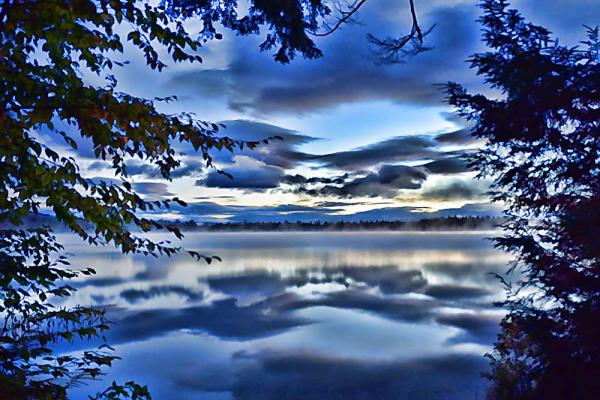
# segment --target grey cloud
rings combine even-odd
[[[232,200],[230,199],[234,199],[237,197],[230,195],[217,195],[213,196],[197,196],[193,198],[197,200],[209,201],[217,199],[227,199]]]
[[[88,180],[97,185],[102,184],[119,186],[123,184],[122,180],[113,178],[99,177],[90,177],[92,178],[88,178]]]
[[[404,162],[437,157],[440,153],[435,149],[436,144],[433,138],[429,136],[400,136],[385,140],[363,147],[351,150],[321,155],[314,155],[306,158],[315,162],[320,163],[323,167],[354,171],[373,166],[385,162]]]
[[[389,204],[389,201],[384,202],[358,201],[324,201],[322,202],[317,202],[316,205],[320,207],[331,208],[343,207],[347,206],[360,205],[369,205],[369,206],[385,204]]]
[[[579,45],[581,40],[583,40],[584,30],[583,26],[597,26],[600,18],[600,12],[597,1],[591,0],[575,0],[565,3],[564,0],[548,0],[544,2],[544,6],[540,8],[540,3],[535,0],[522,0],[517,3],[513,2],[513,8],[517,8],[527,18],[536,24],[540,24],[549,29],[558,36],[561,42],[571,45]]]
[[[34,137],[42,143],[47,145],[56,151],[64,151],[68,150],[75,153],[78,159],[96,159],[93,140],[91,138],[82,136],[77,127],[57,118],[52,118],[52,124],[54,125],[55,131],[52,131],[45,125],[39,128],[37,131],[33,132]],[[55,133],[56,131],[63,131],[76,142],[77,148],[75,149],[71,148],[65,141],[62,136]]]
[[[470,200],[483,198],[487,189],[487,184],[482,181],[472,180],[470,181],[453,181],[423,191],[422,196],[424,199],[433,200]]]
[[[138,160],[134,160],[126,163],[126,170],[128,175],[132,177],[142,177],[154,179],[161,179],[162,177],[159,168],[155,165],[149,164]]]
[[[299,151],[298,146],[318,140],[278,126],[247,120],[224,121],[226,128],[222,133],[238,140],[259,141],[268,137],[281,136],[284,141],[274,140],[255,149],[244,149],[233,153],[222,151],[214,154],[214,160],[234,179],[210,169],[196,184],[201,186],[261,191],[287,185],[297,186],[296,192],[312,196],[332,196],[345,198],[362,196],[373,197],[379,196],[393,198],[399,189],[418,189],[425,180],[427,173],[454,174],[467,171],[466,163],[460,156],[461,152],[441,152],[439,146],[451,142],[461,142],[462,133],[451,132],[447,138],[444,134],[436,136],[419,135],[399,136],[354,149],[326,154],[312,154]],[[324,177],[307,177],[297,174],[285,174],[287,170],[306,162],[317,164],[321,168],[335,169],[351,172],[343,175]],[[203,162],[186,156],[182,166],[173,172],[174,178],[199,174],[204,168]],[[153,165],[131,160],[128,164],[129,173],[149,178],[158,177],[160,173]],[[400,165],[380,165],[383,163],[410,162],[433,159],[419,168]],[[102,169],[103,163],[92,163],[90,170]],[[362,171],[379,165],[379,171],[368,173]]]
[[[441,117],[443,117],[446,121],[451,122],[457,125],[461,126],[465,126],[468,122],[466,119],[461,116],[458,112],[443,111],[439,113]]]
[[[241,150],[236,149],[234,153],[223,151],[217,152],[213,154],[215,160],[222,163],[229,163],[233,162],[233,157],[237,155],[246,156],[262,162],[266,164],[286,169],[294,168],[299,162],[305,161],[307,156],[297,150],[298,146],[315,141],[320,139],[300,134],[296,131],[274,125],[256,121],[244,120],[229,120],[219,122],[225,125],[225,128],[220,131],[220,135],[230,137],[237,140],[250,141],[255,141],[259,142],[270,137],[279,136],[284,140],[273,140],[266,144],[262,144],[254,149],[245,148]]]
[[[161,179],[163,178],[158,167],[155,165],[141,161],[141,160],[135,160],[127,161],[125,164],[128,176],[133,177],[142,177],[152,179]],[[184,159],[179,167],[173,170],[171,174],[171,178],[178,178],[192,176],[201,173],[205,166],[205,163],[199,160],[189,159]],[[87,167],[87,171],[96,171],[104,169],[111,169],[112,167],[109,163],[102,161],[95,161]]]
[[[284,175],[284,170],[278,167],[266,165],[260,166],[235,166],[227,167],[224,169],[234,177],[232,178],[213,170],[208,173],[206,177],[197,181],[195,185],[218,188],[227,188],[253,190],[260,191],[271,188],[277,187]]]
[[[366,4],[360,15],[361,24],[345,26],[342,33],[318,42],[325,55],[322,59],[309,61],[298,59],[289,65],[283,66],[275,64],[269,55],[256,52],[254,44],[258,40],[245,38],[232,39],[231,61],[224,69],[209,69],[174,73],[167,85],[169,90],[178,89],[186,94],[223,99],[234,109],[261,115],[277,113],[307,113],[334,107],[344,104],[380,100],[388,100],[415,104],[440,105],[443,101],[443,93],[432,85],[450,80],[464,83],[475,90],[482,89],[482,83],[469,68],[465,61],[471,54],[484,48],[480,43],[480,27],[475,21],[480,12],[475,2],[422,2],[418,5],[420,21],[423,27],[438,24],[426,41],[434,50],[418,55],[402,65],[378,66],[372,62],[372,50],[365,39],[367,32],[381,37],[401,35],[408,24],[406,5],[404,1],[372,5]],[[551,0],[544,2],[544,7],[539,7],[539,1],[525,0],[516,5],[525,15],[555,31],[562,40],[574,45],[583,39],[583,30],[573,29],[583,25],[596,26],[600,14],[593,0],[572,1],[566,8],[564,0]]]
[[[338,283],[348,288],[363,289],[365,284],[369,287],[378,289],[384,294],[394,294],[407,293],[421,289],[427,285],[427,281],[419,270],[402,270],[394,265],[367,267],[344,266],[329,270],[303,270],[290,277],[283,277],[279,274],[266,271],[261,271],[254,273],[237,276],[213,278],[206,279],[210,286],[232,295],[243,295],[253,291],[259,291],[263,294],[273,294],[282,293],[289,286],[301,287],[307,284]],[[303,302],[286,306],[294,308],[307,305]]]
[[[161,199],[166,197],[173,196],[173,193],[169,192],[167,184],[162,182],[137,182],[133,184],[133,186],[135,191],[139,194],[145,195],[150,199]]]
[[[198,160],[189,159],[184,161],[183,165],[175,169],[171,174],[171,178],[190,177],[195,176],[202,172],[205,167],[205,162]]]
[[[480,140],[476,138],[470,134],[470,130],[465,128],[458,130],[440,134],[435,137],[436,141],[437,141],[441,144],[452,145],[465,145],[475,143]]]
[[[472,5],[442,6],[438,4],[420,9],[423,26],[429,26],[437,22],[437,27],[428,38],[433,50],[413,58],[404,65],[380,66],[373,62],[371,49],[365,35],[370,32],[384,35],[398,32],[398,26],[404,23],[388,17],[396,13],[404,16],[404,4],[396,2],[385,7],[389,10],[387,18],[383,17],[377,8],[365,8],[360,19],[365,23],[345,27],[343,34],[332,36],[320,44],[326,54],[322,59],[308,61],[299,59],[286,66],[277,65],[266,55],[256,53],[246,40],[233,40],[233,59],[225,69],[202,70],[175,74],[168,86],[189,92],[202,94],[211,93],[224,97],[232,109],[257,115],[266,115],[276,113],[306,113],[338,106],[342,104],[379,100],[387,100],[423,104],[439,104],[443,99],[443,94],[434,84],[450,79],[464,81],[472,75],[463,61],[477,48],[478,28],[474,22],[477,8]]]
[[[439,174],[454,174],[466,172],[471,171],[468,167],[468,163],[464,158],[460,157],[447,157],[427,163],[422,166],[432,173]]]
[[[402,305],[400,314],[394,314],[385,306],[379,305],[380,298],[364,291],[365,285],[370,288],[377,288],[385,295],[390,295],[422,291],[426,294],[439,300],[448,300],[453,301],[479,298],[493,294],[489,290],[477,287],[452,284],[429,284],[420,270],[403,270],[394,265],[386,265],[366,268],[362,267],[344,266],[329,270],[306,270],[297,272],[294,276],[284,277],[277,273],[264,270],[239,275],[207,278],[203,279],[211,288],[235,297],[242,297],[253,294],[259,294],[265,296],[277,295],[285,292],[286,288],[293,286],[301,287],[309,283],[318,284],[335,282],[346,287],[349,291],[334,292],[319,300],[303,300],[285,303],[284,309],[294,309],[317,305],[332,305],[344,307],[352,307],[377,312],[394,319],[407,317],[415,318],[410,312],[412,305],[417,303],[400,301],[397,305]],[[435,303],[425,301],[424,319],[429,313],[430,307]],[[315,271],[319,274],[310,274]]]
[[[426,180],[427,176],[422,170],[412,167],[400,165],[383,165],[377,173],[372,173],[362,178],[358,178],[346,184],[342,188],[343,192],[347,197],[358,196],[364,196],[373,197],[377,196],[386,197],[395,197],[400,189],[417,189],[421,187],[422,183]]]
[[[313,184],[317,183],[326,184],[343,184],[349,175],[347,174],[340,176],[328,178],[329,177],[314,177],[308,178],[298,174],[293,175],[287,175],[283,178],[282,183],[287,184],[294,185]]]
[[[88,167],[88,171],[96,171],[104,169],[109,167],[109,164],[105,162],[101,161],[93,161]]]
[[[300,194],[305,194],[313,196],[334,196],[346,198],[357,197],[379,197],[391,198],[395,197],[400,189],[419,189],[427,177],[426,173],[421,169],[413,167],[401,165],[382,165],[377,172],[373,172],[361,177],[343,181],[342,185],[327,184],[323,186],[309,186],[301,184],[296,186],[293,191]],[[341,180],[348,177],[345,176],[331,183],[337,183]],[[322,183],[315,180],[311,183]],[[295,181],[302,181],[302,179],[295,179]]]

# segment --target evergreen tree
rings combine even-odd
[[[578,49],[560,45],[545,28],[527,22],[516,10],[510,9],[506,0],[487,0],[482,3],[483,39],[491,50],[472,56],[470,64],[498,95],[494,97],[469,93],[456,83],[446,85],[449,103],[473,124],[472,134],[486,140],[485,147],[470,160],[481,176],[494,178],[492,197],[506,205],[505,236],[496,239],[496,245],[516,256],[510,270],[520,270],[523,277],[519,284],[506,283],[509,296],[504,304],[508,310],[491,359],[489,399],[600,399],[600,219],[600,77],[598,29],[588,28],[588,39]]]

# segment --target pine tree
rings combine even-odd
[[[598,29],[588,28],[588,38],[581,47],[573,48],[560,45],[545,28],[529,23],[504,0],[487,0],[482,3],[483,38],[490,51],[473,55],[469,63],[496,93],[495,97],[470,93],[454,82],[446,86],[449,103],[473,124],[472,134],[486,140],[486,144],[471,160],[472,166],[480,171],[480,176],[494,178],[491,196],[505,205],[505,236],[496,239],[496,245],[514,255],[511,271],[519,270],[523,279],[515,284],[504,280],[508,290],[507,311],[491,359],[489,399],[600,399],[600,252],[600,77]]]

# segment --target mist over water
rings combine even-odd
[[[480,376],[488,364],[482,355],[491,349],[502,313],[492,303],[503,298],[502,286],[490,273],[503,273],[509,257],[493,248],[487,238],[495,233],[322,232],[210,233],[188,233],[181,245],[208,255],[219,255],[224,262],[207,265],[184,255],[164,259],[122,254],[110,247],[91,248],[66,235],[60,238],[74,257],[75,267],[94,267],[98,275],[76,281],[78,290],[68,303],[105,305],[114,324],[107,337],[122,358],[101,381],[73,390],[76,399],[107,386],[113,380],[130,380],[149,386],[154,399],[482,399],[486,383]],[[77,344],[78,351],[90,344]]]

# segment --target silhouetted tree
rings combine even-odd
[[[559,45],[545,28],[529,23],[504,0],[487,0],[482,3],[483,40],[492,50],[472,56],[470,64],[496,92],[495,96],[469,93],[457,83],[447,84],[449,102],[456,107],[461,115],[473,123],[473,135],[486,140],[485,146],[472,160],[472,166],[481,171],[480,175],[495,178],[492,193],[494,199],[506,205],[506,235],[496,239],[496,245],[516,256],[510,270],[522,270],[523,280],[517,284],[506,283],[509,296],[504,305],[509,308],[491,358],[489,399],[600,399],[600,77],[598,29],[588,28],[588,39],[580,49]]]

